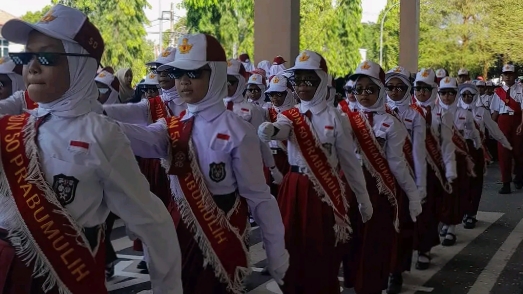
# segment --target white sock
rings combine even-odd
[[[455,225],[449,225],[447,230],[447,234],[445,238],[448,239],[452,239],[454,238],[451,234],[455,235]]]
[[[430,258],[430,250],[429,252],[425,252],[424,255],[418,255],[418,261],[422,263],[429,263],[430,261],[429,256]]]

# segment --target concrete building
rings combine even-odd
[[[0,35],[0,57],[8,56],[8,52],[19,52],[23,51],[24,47],[23,45],[10,43],[6,40]],[[7,21],[8,21],[17,17],[8,13],[2,10],[0,10],[0,32],[2,27]]]

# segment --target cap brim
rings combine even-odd
[[[362,76],[369,77],[369,76],[364,74],[358,73],[357,74],[353,74],[348,77],[348,79],[352,81],[356,81],[358,78]]]
[[[271,86],[269,89],[268,88],[265,92],[265,93],[278,92],[283,92],[287,90],[287,87],[280,86],[276,85]]]
[[[320,68],[308,65],[304,65],[300,66],[295,66],[288,69],[286,69],[282,72],[292,72],[298,70],[322,70]],[[282,73],[277,73],[280,74]]]
[[[69,38],[56,32],[49,30],[35,24],[31,24],[21,20],[17,19],[12,19],[5,23],[2,28],[1,33],[3,38],[10,42],[26,45],[30,34],[34,30],[39,32],[50,37],[61,40],[65,40],[70,42],[77,43],[76,41]]]
[[[149,66],[155,66],[159,67],[159,66],[163,65],[163,64],[156,61],[151,61],[153,62],[149,62],[144,65]]]
[[[208,64],[208,61],[183,60],[175,60],[175,61],[165,64],[157,68],[157,70],[161,71],[166,70],[171,68],[175,68],[185,70],[193,70],[198,69]]]

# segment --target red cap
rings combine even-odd
[[[276,56],[273,60],[273,65],[280,65],[286,62],[283,58],[284,57],[282,57],[278,55],[279,56]]]

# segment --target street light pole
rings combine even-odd
[[[380,58],[379,62],[380,66],[384,66],[382,65],[383,59],[383,35],[384,25],[384,21],[387,15],[391,9],[399,5],[401,3],[399,2],[398,2],[394,4],[387,10],[386,10],[381,20],[380,37]]]

